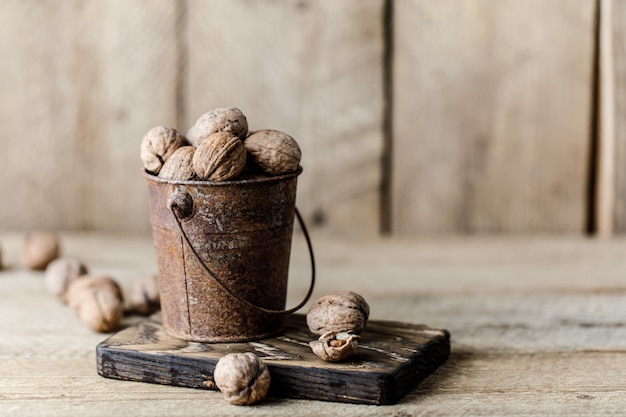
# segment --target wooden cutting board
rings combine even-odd
[[[255,342],[237,343],[204,343],[183,341],[167,335],[162,327],[159,313],[108,338],[97,346],[97,367],[99,375],[110,378],[206,389],[216,389],[212,376],[217,361],[226,353],[252,351],[268,365],[272,380],[268,396],[382,405],[395,403],[447,360],[450,352],[450,335],[447,330],[409,323],[370,320],[361,336],[356,354],[343,363],[325,363],[312,353],[308,343],[317,338],[307,328],[304,315],[289,316],[287,328],[281,335]]]

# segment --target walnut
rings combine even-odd
[[[66,293],[68,288],[72,282],[88,273],[87,267],[78,259],[71,257],[64,257],[62,258],[57,258],[48,265],[45,272],[44,281],[47,288],[50,292],[59,298],[62,302],[66,303]]]
[[[60,251],[60,240],[58,234],[51,232],[32,232],[27,235],[24,242],[22,250],[22,262],[25,268],[36,270],[44,270],[50,262],[59,257]]]
[[[165,162],[161,168],[158,175],[161,178],[171,180],[180,180],[182,181],[194,179],[195,173],[192,162],[195,149],[193,146],[182,146],[173,153],[170,156]]]
[[[248,124],[245,115],[237,108],[217,108],[202,115],[187,133],[187,138],[191,144],[197,147],[209,136],[218,132],[230,132],[242,140],[246,137],[248,130]]]
[[[266,129],[257,131],[246,138],[244,142],[244,145],[250,159],[255,164],[265,173],[269,175],[278,175],[283,174],[297,170],[301,159],[301,151],[298,144],[292,137],[285,133],[277,130]]]
[[[317,341],[310,342],[310,346],[313,352],[320,358],[326,361],[335,362],[343,361],[352,355],[356,350],[360,336],[344,332],[336,332],[335,331],[324,333]]]
[[[152,174],[158,174],[164,163],[171,155],[177,149],[185,144],[185,138],[181,135],[173,128],[165,126],[156,126],[148,131],[144,136],[141,144],[140,155],[142,161],[145,169]]]
[[[329,332],[347,332],[356,334],[360,334],[363,330],[369,316],[369,306],[363,297],[351,291],[336,291],[325,295],[313,302],[306,316],[307,325],[312,333],[317,334],[323,334]]]
[[[81,320],[92,330],[96,332],[109,332],[115,329],[121,321],[124,311],[124,306],[122,292],[119,286],[115,280],[109,277],[103,276],[86,276],[71,283],[67,291],[66,297],[68,304],[76,313]]]
[[[135,280],[128,296],[128,311],[134,313],[141,315],[149,315],[159,310],[160,308],[160,296],[158,287],[157,276],[153,274],[144,275]]]
[[[245,167],[246,159],[246,152],[240,139],[231,133],[225,132],[219,132],[211,135],[198,146],[193,156],[193,165],[197,176],[202,180],[217,181],[223,181],[234,178],[240,174]]]
[[[216,385],[231,404],[240,405],[247,405],[252,404],[264,398],[269,388],[271,380],[270,374],[266,365],[252,352],[244,353],[230,353],[221,358],[216,365],[213,377]]]

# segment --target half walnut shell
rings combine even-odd
[[[332,331],[324,334],[315,341],[309,343],[313,353],[325,361],[332,362],[338,362],[346,359],[353,355],[357,348],[360,336],[344,332],[336,332]]]

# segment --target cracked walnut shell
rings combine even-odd
[[[250,159],[255,164],[265,173],[272,176],[292,172],[298,169],[301,158],[301,151],[297,142],[290,135],[277,130],[265,129],[254,132],[245,139],[243,143]]]
[[[269,388],[271,380],[270,374],[266,365],[252,352],[244,353],[230,353],[221,358],[216,365],[213,377],[216,385],[231,404],[240,405],[247,405],[252,404],[264,398]]]
[[[201,180],[218,181],[223,181],[235,178],[243,171],[246,163],[246,151],[240,139],[231,133],[227,132],[219,132],[211,135],[197,147],[193,156],[193,165],[195,173]]]
[[[140,156],[145,169],[149,172],[155,175],[159,173],[163,165],[170,156],[179,148],[185,144],[185,138],[181,135],[173,128],[165,126],[156,126],[148,131],[143,137],[140,149]]]
[[[369,306],[362,296],[350,291],[337,291],[326,294],[314,301],[306,315],[307,325],[312,333],[320,335],[329,332],[345,332],[359,334],[363,331],[369,316]]]
[[[337,362],[342,361],[353,355],[356,350],[360,336],[343,332],[333,332],[324,333],[317,341],[310,342],[310,346],[313,352],[320,358],[326,361],[333,362]]]

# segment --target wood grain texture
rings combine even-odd
[[[597,48],[598,70],[596,109],[597,114],[595,142],[596,153],[595,172],[592,177],[595,182],[594,187],[594,232],[599,236],[606,237],[611,236],[615,229],[616,193],[616,185],[615,116],[615,75],[613,21],[613,0],[601,0],[597,2],[598,11]]]
[[[624,281],[626,239],[543,238],[385,239],[338,241],[315,235],[320,278],[316,293],[322,294],[339,287],[361,292],[371,305],[371,320],[390,320],[428,323],[451,330],[452,353],[446,363],[394,405],[383,407],[270,397],[252,408],[236,408],[226,402],[219,392],[107,379],[97,375],[95,347],[108,336],[91,333],[68,308],[46,291],[41,273],[19,269],[19,250],[23,235],[1,235],[0,239],[8,268],[0,272],[0,415],[80,415],[85,417],[108,415],[191,416],[248,414],[285,417],[297,415],[312,416],[449,415],[566,416],[621,415],[626,407],[624,391],[626,292]],[[134,278],[155,266],[151,239],[126,239],[104,234],[63,234],[64,251],[82,259],[97,273],[112,274],[126,286]],[[294,257],[294,274],[308,270],[308,260],[304,254]],[[138,322],[130,317],[124,324],[130,326]]]
[[[190,0],[188,4],[188,58],[185,80],[186,129],[203,113],[216,107],[237,106],[246,114],[251,129],[272,128],[285,131],[298,141],[302,149],[302,164],[304,171],[299,180],[298,205],[309,223],[323,224],[335,233],[348,234],[373,234],[378,232],[379,210],[380,161],[382,149],[382,60],[383,56],[382,15],[383,0],[313,1],[308,0],[268,1],[206,1]]]
[[[3,173],[0,188],[3,203],[0,207],[0,227],[4,229],[101,229],[121,231],[149,231],[145,185],[140,172],[139,145],[144,132],[156,124],[172,124],[176,122],[177,45],[175,41],[175,18],[176,2],[171,0],[86,2],[76,0],[61,3],[10,1],[4,4],[0,19],[0,52],[5,59],[0,71],[0,87],[3,93],[0,102],[1,145],[0,164]]]
[[[394,24],[393,181],[393,231],[398,234],[489,232],[582,232],[585,227],[590,136],[595,1],[497,1],[483,0],[435,2],[412,0],[395,2]]]
[[[385,405],[394,404],[439,367],[448,358],[450,351],[450,336],[447,331],[417,324],[385,321],[370,321],[361,335],[357,352],[347,360],[337,363],[324,362],[313,354],[308,343],[318,338],[308,330],[303,314],[289,316],[286,329],[277,336],[244,343],[206,343],[188,342],[171,337],[164,332],[160,313],[117,333],[98,345],[96,358],[98,373],[109,378],[204,389],[217,389],[213,376],[216,364],[223,356],[232,353],[252,352],[266,364],[271,374],[269,397],[303,398],[347,403]]]
[[[612,47],[611,52],[614,65],[613,77],[614,75],[613,86],[615,90],[613,94],[614,102],[611,115],[614,119],[614,148],[615,152],[613,164],[615,168],[613,181],[615,202],[613,224],[615,232],[622,234],[626,233],[626,115],[626,4],[622,1],[613,1],[612,6],[612,37],[611,41]]]
[[[313,1],[113,0],[104,3],[70,0],[59,5],[43,2],[7,0],[0,15],[0,52],[4,58],[0,71],[0,146],[0,196],[0,228],[22,230],[37,228],[149,232],[146,197],[137,150],[142,134],[156,124],[172,124],[185,131],[200,114],[217,106],[236,105],[247,113],[252,128],[276,127],[293,135],[302,146],[304,172],[300,180],[298,203],[309,224],[338,235],[375,235],[380,228],[381,187],[391,186],[391,227],[396,234],[490,232],[583,232],[587,219],[592,100],[591,93],[595,0],[516,1],[470,0],[459,6],[455,1],[431,2],[420,0],[394,1],[393,132],[391,176],[382,173],[385,53],[384,0]],[[614,2],[615,109],[614,204],[606,204],[608,216],[614,211],[614,230],[626,231],[624,156],[623,89],[625,72],[622,54],[624,5]]]

